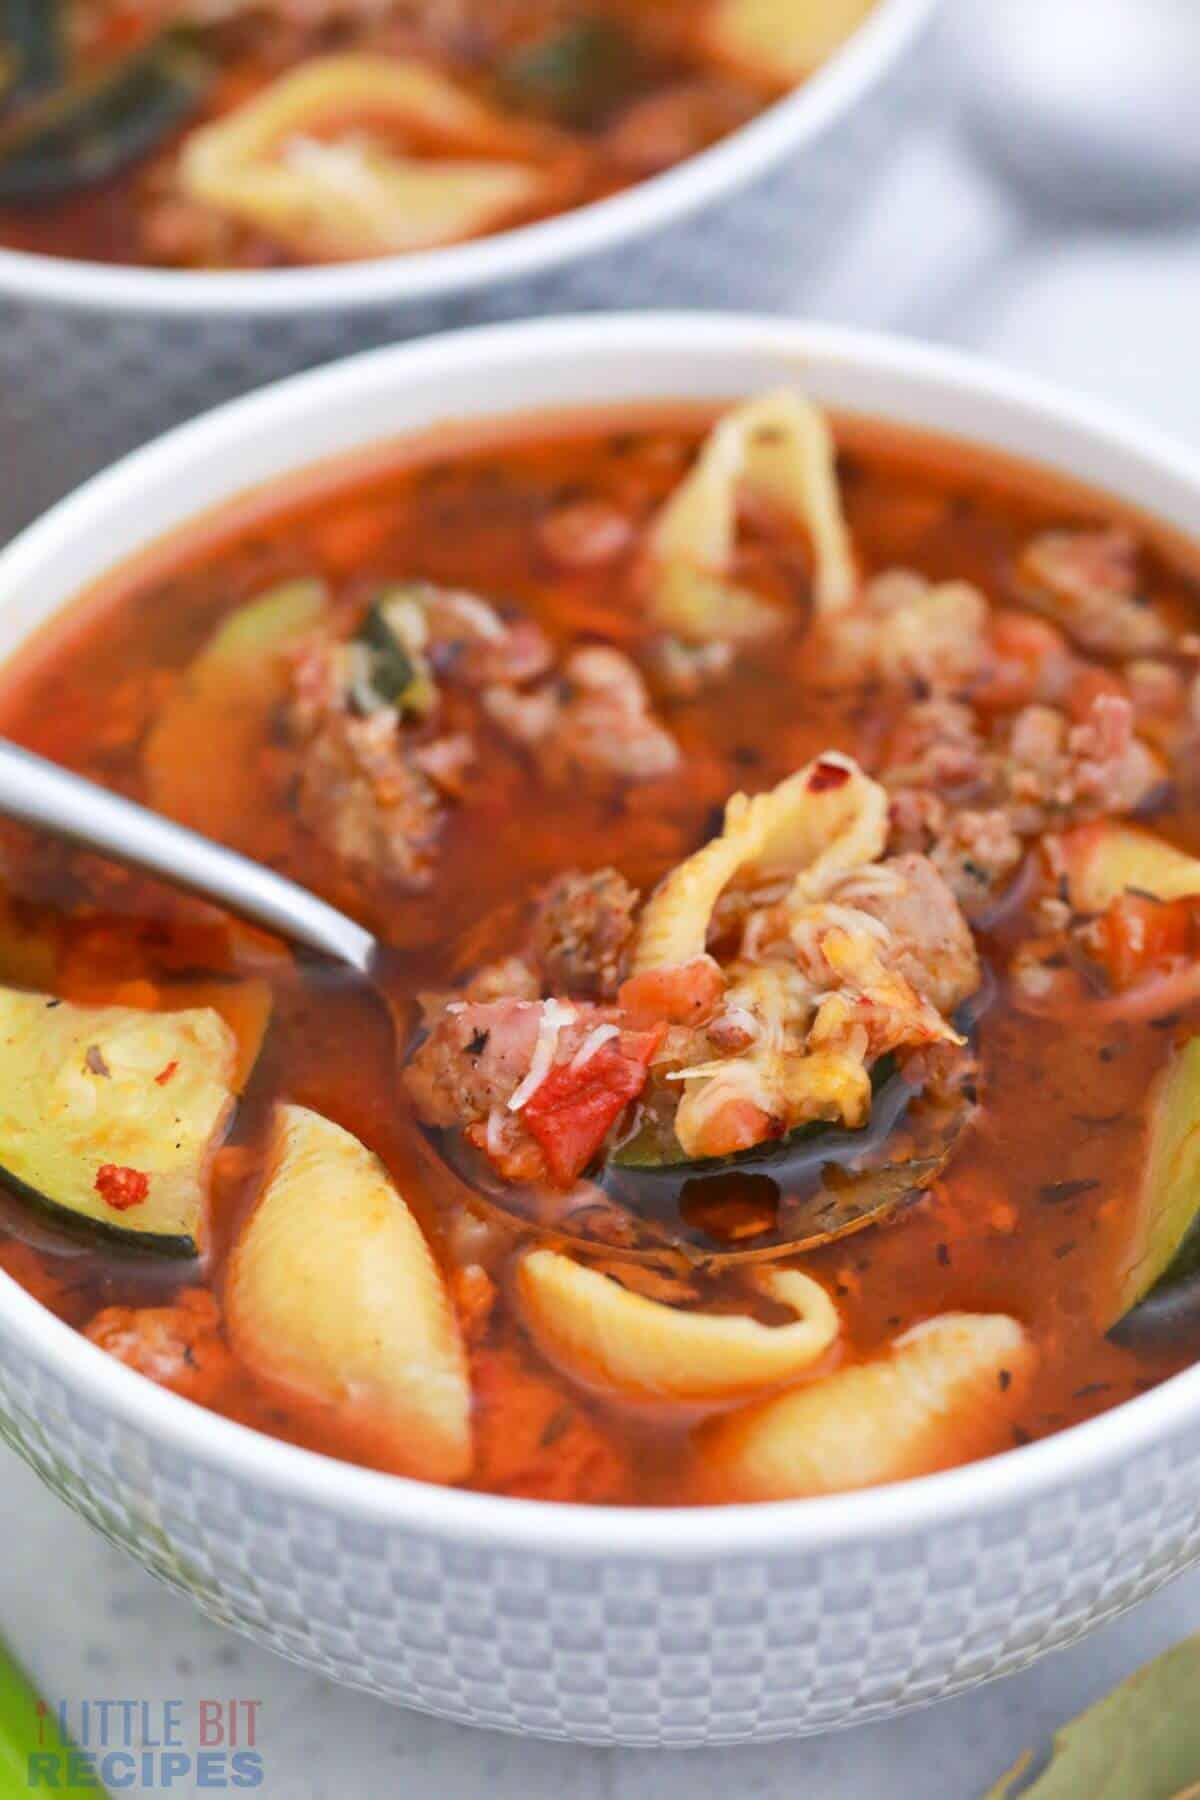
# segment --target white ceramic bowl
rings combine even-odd
[[[769,165],[811,141],[866,94],[911,41],[937,0],[879,0],[876,11],[811,79],[724,140],[667,171],[612,196],[543,221],[449,248],[346,265],[254,272],[193,273],[85,264],[0,249],[0,287],[39,301],[115,311],[196,316],[345,311],[350,308],[424,299],[528,275],[653,231],[750,180]]]
[[[266,272],[192,273],[109,267],[0,249],[0,439],[21,442],[22,454],[0,482],[0,541],[87,475],[165,428],[267,380],[361,349],[453,325],[597,306],[725,304],[767,306],[793,298],[839,234],[855,201],[868,189],[910,104],[909,86],[924,74],[911,52],[938,0],[880,0],[874,14],[811,80],[708,151],[611,198],[526,227],[443,250],[338,266]]]
[[[0,1278],[0,1431],[53,1488],[116,1542],[219,1619],[340,1681],[464,1721],[595,1742],[700,1744],[804,1733],[879,1717],[1015,1669],[1121,1611],[1200,1557],[1200,1367],[1089,1424],[957,1472],[836,1499],[681,1512],[563,1507],[436,1488],[351,1467],[252,1433],[151,1385],[55,1320],[11,1281]],[[60,505],[0,556],[0,652],[7,653],[93,577],[199,511],[286,471],[440,421],[629,399],[735,398],[793,375],[838,408],[954,434],[1065,471],[1200,538],[1200,460],[1124,422],[1010,375],[911,345],[759,319],[630,315],[493,328],[370,354],[235,403],[141,451]]]

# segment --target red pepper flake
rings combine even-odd
[[[96,1190],[110,1207],[119,1211],[124,1211],[142,1204],[146,1200],[149,1190],[149,1176],[142,1171],[107,1163],[99,1168],[94,1185]]]
[[[177,1070],[179,1065],[177,1060],[172,1060],[154,1078],[157,1085],[164,1086],[170,1081]]]
[[[840,787],[850,780],[851,771],[843,765],[826,761],[818,761],[811,772],[807,785],[810,792],[819,793],[836,789]]]

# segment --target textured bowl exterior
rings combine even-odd
[[[628,220],[608,202],[538,228],[533,257],[523,247],[530,234],[509,233],[453,253],[416,258],[300,273],[296,284],[273,277],[173,277],[160,272],[114,271],[0,251],[0,442],[19,445],[0,484],[0,543],[79,482],[141,443],[227,398],[340,356],[462,325],[583,310],[647,306],[793,307],[873,182],[905,121],[924,106],[928,72],[914,51],[935,0],[885,0],[864,55],[853,45],[828,88],[823,79],[769,111],[761,138],[755,125],[718,146],[720,181],[705,180],[707,158],[692,158],[677,189],[673,175],[640,185]]]
[[[230,1473],[219,1457],[177,1453],[153,1435],[90,1406],[35,1358],[0,1341],[0,1432],[63,1499],[160,1578],[193,1597],[208,1616],[335,1680],[463,1723],[597,1743],[683,1746],[765,1740],[876,1720],[1017,1670],[1116,1615],[1200,1558],[1200,1428],[1089,1477],[1052,1486],[1026,1502],[948,1516],[889,1538],[853,1533],[826,1548],[792,1549],[783,1523],[776,1547],[744,1555],[731,1516],[725,1546],[704,1554],[640,1555],[607,1548],[603,1517],[588,1555],[460,1538],[432,1528],[404,1529]]]
[[[465,1722],[591,1742],[690,1745],[797,1735],[876,1719],[1014,1670],[1124,1610],[1200,1557],[1200,1368],[1082,1427],[960,1470],[863,1494],[764,1506],[672,1511],[575,1508],[445,1490],[346,1466],[244,1430],[147,1383],[63,1326],[7,1278],[0,1277],[0,1432],[65,1500],[160,1577],[193,1596],[209,1615],[339,1681]],[[1012,376],[926,349],[762,319],[630,315],[484,330],[366,356],[238,402],[142,451],[65,502],[0,556],[0,651],[11,651],[90,579],[204,509],[282,472],[440,421],[635,398],[732,399],[799,372],[814,395],[843,409],[948,432],[1066,471],[1154,514],[1167,527],[1200,541],[1200,463],[1188,453]]]

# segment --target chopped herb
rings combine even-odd
[[[939,1264],[944,1267],[949,1267],[951,1260],[950,1250],[948,1243],[942,1242],[937,1245],[936,1249],[937,1259]]]
[[[571,1427],[574,1417],[574,1409],[568,1404],[559,1408],[548,1421],[541,1436],[541,1446],[546,1449],[560,1440]]]
[[[1070,1201],[1098,1188],[1102,1184],[1096,1179],[1079,1179],[1062,1181],[1048,1184],[1038,1190],[1038,1199],[1046,1204],[1059,1204]]]
[[[571,126],[584,127],[598,122],[631,92],[638,75],[637,59],[628,36],[609,20],[581,18],[517,51],[499,68],[500,87],[511,102]]]
[[[484,1029],[476,1029],[466,1045],[466,1054],[474,1060],[478,1059],[486,1049],[490,1038],[490,1030]]]
[[[1010,1370],[1002,1368],[998,1372],[998,1384],[1001,1392],[1007,1391],[1011,1384],[1012,1380],[1012,1375]]]

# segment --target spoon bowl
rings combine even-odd
[[[967,128],[977,149],[1039,207],[1081,217],[1145,223],[1200,210],[1200,112],[1195,98],[1200,82],[1200,16],[1191,0],[964,0],[946,17],[946,62],[961,94]]]

